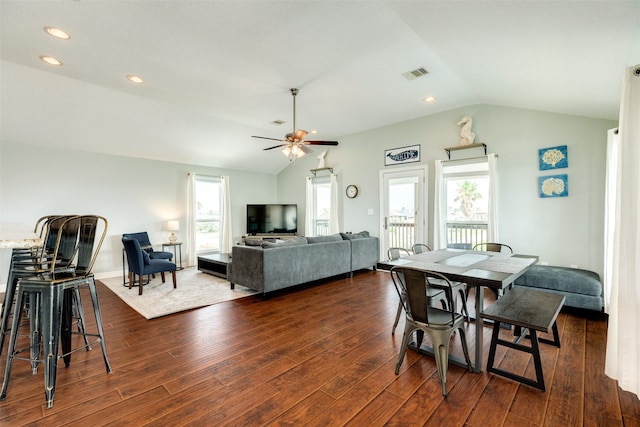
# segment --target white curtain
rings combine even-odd
[[[617,129],[612,129],[608,131],[605,184],[605,220],[604,229],[605,233],[604,244],[604,276],[603,280],[604,288],[604,308],[606,313],[609,313],[609,308],[610,304],[613,279],[614,261],[617,257],[614,242],[615,233],[617,229],[616,224],[618,220],[615,213],[619,211],[618,199],[616,189],[617,182],[619,182],[620,140]]]
[[[447,247],[447,239],[445,227],[446,213],[446,200],[442,200],[446,194],[444,191],[443,166],[443,161],[439,160],[435,160],[434,199],[434,212],[433,216],[434,220],[433,229],[433,249],[443,249]]]
[[[338,201],[339,201],[338,194],[337,175],[331,173],[330,180],[331,201],[330,212],[330,227],[329,234],[335,234],[339,232],[340,228]]]
[[[229,176],[222,176],[221,179],[221,187],[220,185],[222,203],[221,212],[221,224],[220,224],[222,233],[221,238],[221,248],[220,252],[231,254],[233,246],[232,237],[232,223],[231,208],[229,184]]]
[[[315,236],[314,216],[314,212],[313,187],[313,182],[311,177],[306,177],[306,188],[305,211],[305,235],[310,237]]]
[[[187,204],[186,211],[187,215],[186,219],[187,224],[186,231],[186,242],[187,266],[192,266],[196,264],[195,245],[195,223],[196,201],[195,188],[196,174],[192,173],[188,173],[187,200]]]
[[[640,271],[639,267],[640,251],[640,221],[638,215],[640,204],[640,119],[640,64],[625,70],[618,131],[620,142],[618,166],[616,189],[617,199],[615,206],[616,229],[613,233],[610,294],[605,374],[616,380],[621,388],[640,396],[640,318]]]
[[[497,155],[492,153],[487,155],[488,168],[489,172],[489,187],[488,194],[489,198],[488,203],[488,218],[487,222],[488,232],[487,238],[489,242],[500,242],[498,232],[498,187],[497,164]]]

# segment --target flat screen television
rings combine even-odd
[[[290,234],[297,233],[297,204],[248,204],[246,221],[247,229],[247,234]]]

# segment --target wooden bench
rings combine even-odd
[[[560,294],[515,287],[481,313],[482,318],[494,320],[493,332],[487,364],[487,371],[545,391],[545,387],[539,348],[539,341],[560,347],[560,342],[556,320],[557,316],[565,301],[565,296]],[[496,348],[499,344],[504,346],[532,354],[536,373],[536,380],[503,370],[494,366]],[[523,331],[519,332],[515,341],[507,341],[499,338],[500,326],[502,322],[516,327],[516,331],[526,329],[530,332],[526,337],[530,339],[531,347],[519,343],[524,336]],[[537,331],[548,332],[553,332],[554,340],[541,339],[537,338]]]

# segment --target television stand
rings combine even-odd
[[[250,234],[242,235],[243,245],[246,238],[259,239],[265,241],[272,241],[277,239],[281,240],[285,240],[300,236],[299,234],[293,233],[282,233],[278,234],[274,233],[259,233],[255,235]]]

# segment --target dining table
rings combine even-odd
[[[483,323],[479,318],[479,313],[483,313],[484,305],[484,287],[499,290],[506,289],[532,265],[538,262],[538,256],[455,249],[446,249],[429,251],[392,260],[378,262],[378,268],[385,270],[398,266],[440,273],[452,281],[462,282],[475,288],[475,300],[476,326],[474,359],[472,363],[473,371],[481,372],[483,349]],[[431,352],[428,347],[422,346],[418,351]],[[453,363],[465,365],[455,358],[451,357]]]

